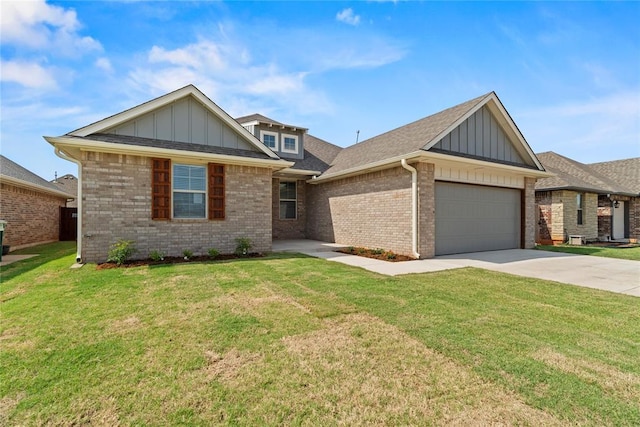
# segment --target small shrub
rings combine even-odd
[[[185,260],[188,260],[192,258],[194,254],[193,253],[192,251],[188,249],[184,249],[182,252],[183,255]]]
[[[396,254],[392,252],[388,252],[386,255],[387,259],[396,259]]]
[[[353,246],[348,246],[347,250],[352,253],[355,251],[355,247]]]
[[[219,251],[214,248],[212,248],[208,250],[208,253],[209,257],[214,258],[214,259],[218,257],[220,253],[219,252]]]
[[[384,253],[385,251],[383,249],[377,248],[378,249],[373,249],[371,252],[376,255],[380,255]]]
[[[154,250],[150,252],[149,257],[151,260],[156,262],[164,260],[164,253],[158,250]]]
[[[126,261],[137,251],[134,241],[122,239],[111,245],[108,255],[107,262],[114,262],[118,265],[122,264]]]
[[[235,250],[235,254],[239,256],[246,256],[250,253],[249,252],[252,247],[251,240],[248,238],[237,238],[236,241],[237,245]]]
[[[359,254],[362,254],[366,253],[366,249],[364,248],[358,248],[357,251]]]

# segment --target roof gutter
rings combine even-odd
[[[413,167],[408,165],[406,159],[402,158],[401,161],[401,166],[407,170],[411,173],[412,181],[412,249],[412,253],[415,258],[419,260],[420,256],[417,250],[418,246],[418,229],[417,225],[418,221],[418,199],[417,176],[417,170]]]
[[[75,163],[78,167],[78,177],[77,200],[78,207],[77,226],[77,248],[76,263],[82,263],[82,239],[83,235],[82,232],[83,214],[82,177],[82,164],[77,160],[67,155],[63,152],[57,147],[55,147],[55,154],[62,159]]]

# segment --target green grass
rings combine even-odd
[[[623,248],[609,247],[585,246],[555,245],[557,246],[549,245],[537,245],[536,249],[555,252],[560,252],[584,255],[590,255],[603,257],[633,260],[640,260],[640,247]]]
[[[437,425],[446,424],[567,425],[640,425],[640,304],[637,298],[470,268],[436,273],[386,277],[341,264],[289,254],[274,254],[265,258],[96,271],[94,264],[73,271],[74,248],[55,244],[39,251],[42,256],[3,268],[0,295],[0,425],[83,424],[120,425]]]

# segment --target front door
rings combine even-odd
[[[626,202],[622,201],[617,202],[619,207],[613,207],[613,228],[612,237],[614,240],[619,239],[625,239],[625,206]]]

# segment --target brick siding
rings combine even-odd
[[[640,239],[640,197],[634,197],[630,199],[629,216],[629,237],[632,241],[637,243]]]
[[[400,167],[396,167],[320,184],[309,185],[307,196],[307,238],[348,245],[391,250],[400,254],[411,255],[411,173]]]
[[[263,252],[271,250],[272,227],[271,190],[272,182],[270,169],[232,165],[226,165],[226,219],[213,221],[205,219],[176,219],[169,221],[155,221],[151,219],[151,159],[146,157],[89,152],[83,154],[83,249],[82,257],[85,262],[100,262],[106,259],[110,245],[119,239],[134,240],[138,250],[136,258],[146,258],[151,250],[159,250],[170,256],[179,256],[185,248],[197,254],[205,254],[212,247],[223,253],[232,253],[236,246],[235,238],[244,237],[251,239],[253,246],[252,251]]]
[[[280,220],[280,209],[279,186],[280,179],[274,178],[272,181],[272,202],[273,230],[272,234],[274,240],[281,239],[304,239],[306,235],[306,204],[305,200],[306,190],[306,186],[305,181],[301,180],[296,181],[297,203],[297,219],[288,219]]]
[[[523,215],[523,243],[525,249],[530,249],[535,247],[536,233],[536,229],[537,225],[536,221],[535,202],[536,204],[535,193],[535,186],[536,178],[525,178],[523,194],[524,198],[523,206],[524,210]]]
[[[421,258],[431,258],[435,256],[435,165],[428,163],[421,162],[413,165],[418,172],[418,208],[419,216],[418,231],[419,237],[418,252]],[[408,171],[404,170],[407,175]]]
[[[610,239],[612,235],[612,202],[609,197],[605,195],[600,195],[602,196],[598,196],[598,206],[597,210],[598,222],[598,240],[606,241]]]
[[[552,244],[553,242],[551,235],[551,231],[553,222],[552,211],[552,197],[550,191],[538,191],[535,196],[537,213],[538,213],[538,233],[536,239],[537,243],[542,244]]]
[[[58,241],[59,237],[60,213],[60,207],[66,206],[66,198],[60,197],[37,191],[3,183],[0,186],[0,218],[8,222],[4,235],[3,244],[10,245],[12,250],[49,242]]]

